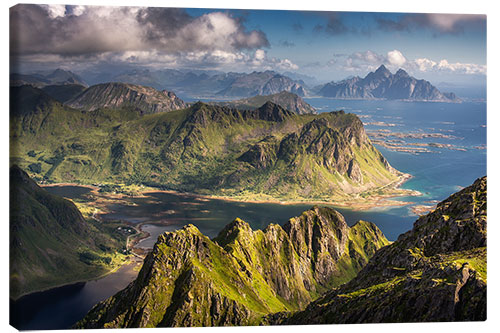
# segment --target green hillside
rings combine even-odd
[[[300,216],[293,218],[283,226],[271,224],[264,230],[252,230],[246,222],[237,219],[225,227],[215,239],[211,240],[202,234],[195,226],[189,225],[175,232],[167,232],[160,236],[153,250],[148,256],[136,280],[125,289],[107,300],[96,305],[77,326],[81,328],[183,326],[252,325],[258,324],[269,313],[302,309],[309,302],[327,289],[349,280],[363,267],[376,250],[388,244],[387,239],[374,224],[361,221],[349,229],[342,215],[330,208],[313,207]]]
[[[113,225],[99,223],[95,221],[85,221],[77,207],[70,201],[49,193],[32,181],[24,171],[16,166],[10,168],[10,298],[16,298],[24,294],[69,283],[97,277],[109,271],[123,261],[124,256],[119,254],[125,245],[125,236],[115,232]]]
[[[55,101],[39,90],[32,88],[28,91],[32,104],[18,103],[11,111],[11,161],[28,170],[35,179],[51,182],[61,182],[142,184],[174,190],[247,199],[307,200],[312,199],[331,200],[352,197],[366,191],[374,191],[399,179],[402,174],[393,169],[370,142],[359,119],[353,114],[338,112],[298,115],[270,102],[255,110],[240,110],[224,107],[197,103],[186,109],[143,115],[130,107],[84,111],[72,109]],[[17,98],[22,100],[24,91],[18,91]]]

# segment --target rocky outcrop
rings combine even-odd
[[[461,102],[454,93],[442,93],[428,81],[415,79],[402,69],[399,69],[394,75],[382,64],[375,72],[371,72],[364,78],[356,77],[337,82],[331,82],[319,87],[318,92],[320,96],[345,99],[380,99],[401,100],[424,101],[457,102]]]
[[[141,114],[160,113],[185,108],[186,104],[172,92],[164,90],[159,91],[151,87],[120,83],[107,83],[95,85],[90,87],[72,99],[67,102],[67,105],[77,109],[81,109],[87,111],[93,111],[104,108],[117,108],[128,107],[138,111]]]
[[[439,204],[434,211],[416,221],[412,230],[402,235],[392,244],[379,250],[354,279],[337,289],[332,290],[319,299],[313,302],[304,310],[290,315],[282,314],[269,317],[272,323],[297,324],[341,323],[411,322],[432,321],[478,321],[486,319],[486,177],[483,177],[470,186],[451,196]]]
[[[215,239],[210,240],[191,225],[174,232],[168,232],[160,236],[153,250],[146,259],[137,279],[124,290],[107,300],[95,306],[77,326],[84,328],[124,327],[189,326],[251,325],[260,323],[264,315],[278,311],[300,309],[326,289],[349,280],[379,248],[389,243],[376,226],[367,222],[359,222],[350,229],[341,214],[331,209],[315,207],[292,219],[283,226],[271,224],[264,230],[253,231],[247,223],[238,218],[224,228]]]

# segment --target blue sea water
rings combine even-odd
[[[437,133],[455,137],[450,139],[444,138],[403,139],[407,142],[452,144],[465,151],[436,148],[429,148],[430,153],[421,153],[417,155],[408,153],[391,151],[381,146],[376,146],[393,166],[400,171],[411,174],[413,178],[406,182],[402,187],[420,191],[425,195],[409,200],[421,202],[432,200],[442,200],[459,189],[469,185],[476,179],[486,174],[486,149],[478,149],[478,147],[486,148],[486,103],[482,102],[449,103],[427,102],[340,100],[320,98],[313,98],[305,100],[318,109],[318,113],[339,110],[354,113],[361,117],[367,131],[385,129],[395,132],[408,133]],[[381,122],[394,126],[385,126],[370,124]]]

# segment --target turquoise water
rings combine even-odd
[[[418,139],[403,139],[407,142],[452,144],[467,151],[462,151],[434,148],[428,148],[433,152],[416,155],[407,153],[390,151],[382,147],[376,146],[388,160],[392,166],[401,171],[411,174],[413,178],[404,184],[403,188],[415,189],[423,193],[422,197],[407,199],[421,203],[432,200],[442,200],[461,188],[472,184],[475,179],[486,175],[486,149],[477,149],[478,146],[486,147],[486,103],[481,102],[447,103],[420,102],[384,101],[360,101],[336,100],[321,98],[306,99],[306,101],[323,112],[342,109],[347,112],[351,112],[361,116],[364,123],[384,122],[396,125],[391,127],[385,126],[365,125],[366,131],[384,129],[405,133],[438,133],[453,136],[453,139],[434,138]]]

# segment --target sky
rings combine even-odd
[[[319,83],[339,80],[352,76],[363,76],[383,64],[393,72],[401,67],[417,78],[426,79],[436,84],[486,83],[486,15],[440,14],[259,10],[239,10],[149,7],[128,7],[65,5],[23,5],[10,7],[10,49],[11,71],[26,72],[44,69],[65,68],[75,72],[103,68],[119,70],[134,67],[143,67],[152,69],[181,68],[242,72],[272,70],[283,73],[291,72],[310,77],[310,81]]]

